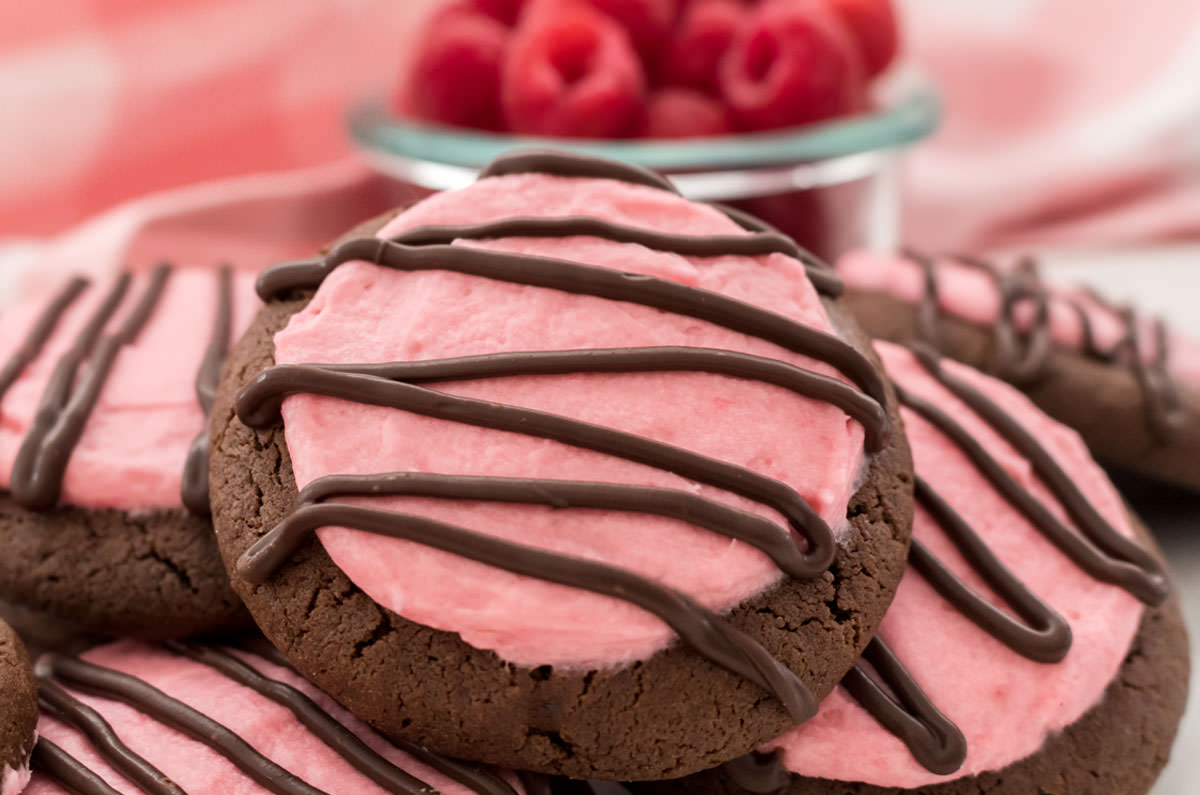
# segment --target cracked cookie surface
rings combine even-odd
[[[274,362],[274,336],[311,299],[306,296],[269,303],[233,353],[214,407],[212,477],[216,534],[235,586],[268,638],[290,657],[298,669],[384,733],[422,743],[443,753],[518,768],[590,778],[647,778],[684,775],[736,756],[789,726],[788,714],[765,690],[677,644],[632,664],[583,670],[515,665],[468,644],[456,634],[412,622],[373,601],[334,564],[319,541],[308,539],[284,567],[258,586],[235,574],[239,557],[294,509],[298,491],[282,424],[252,431],[234,415],[237,390]],[[813,580],[786,580],[736,607],[726,617],[729,623],[756,640],[819,696],[827,694],[869,640],[900,579],[911,520],[911,460],[901,433],[868,459],[862,481],[846,509],[847,527],[840,537],[836,564]],[[831,301],[824,308],[844,337],[862,351],[870,349]],[[371,232],[381,223],[355,231]]]

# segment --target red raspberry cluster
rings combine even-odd
[[[898,34],[891,0],[456,0],[437,11],[417,39],[419,51],[394,104],[402,115],[455,126],[554,137],[613,138],[633,137],[676,138],[784,128],[862,111],[867,105],[869,80],[885,69],[897,54]]]

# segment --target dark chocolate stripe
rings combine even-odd
[[[620,224],[589,216],[565,216],[561,217],[513,217],[486,223],[471,225],[415,227],[389,239],[394,243],[413,246],[446,245],[460,239],[478,240],[517,237],[549,238],[583,236],[602,238],[614,242],[640,245],[655,250],[696,257],[785,255],[801,261],[815,287],[824,294],[837,295],[841,280],[822,264],[813,265],[800,247],[790,238],[778,232],[758,231],[746,234],[705,235],[701,236],[677,234]]]
[[[197,400],[206,418],[211,414],[217,388],[231,341],[233,304],[232,287],[232,268],[224,266],[217,271],[217,301],[213,327],[209,342],[199,367],[195,382]],[[209,437],[207,422],[189,448],[185,462],[181,487],[182,503],[194,514],[204,516],[210,514],[209,487]]]
[[[334,371],[311,365],[278,365],[261,373],[236,396],[237,416],[249,427],[264,428],[277,422],[283,397],[296,394],[314,394],[407,411],[429,417],[547,439],[641,463],[737,494],[778,510],[810,543],[801,560],[809,577],[818,575],[829,566],[837,552],[831,529],[800,495],[787,484],[745,468],[637,435],[551,413],[455,395],[371,375]]]
[[[0,400],[28,365],[35,360],[53,333],[65,312],[70,307],[89,285],[89,281],[82,277],[74,277],[53,297],[35,321],[18,349],[13,353],[0,370]]]
[[[1071,627],[1061,616],[1029,590],[996,556],[964,519],[919,474],[915,481],[916,498],[945,532],[969,564],[1024,622],[1015,619],[969,588],[918,540],[913,538],[909,562],[942,596],[982,629],[1019,654],[1037,662],[1053,663],[1061,661],[1069,650],[1072,639]]]
[[[65,788],[79,795],[123,795],[119,791],[110,786],[104,779],[45,737],[40,737],[37,742],[31,756],[31,767],[38,772],[47,776]]]
[[[265,757],[231,730],[191,707],[137,678],[115,670],[55,654],[45,654],[38,661],[37,668],[40,679],[60,682],[100,697],[119,701],[211,748],[223,755],[259,785],[278,795],[326,795]]]
[[[552,152],[525,152],[500,156],[479,174],[479,178],[524,173],[542,173],[554,176],[600,178],[657,188],[678,195],[677,189],[665,178],[644,168],[609,160]],[[840,296],[844,289],[843,283],[831,268],[808,252],[793,243],[797,250],[793,255],[805,264],[810,279],[820,293],[834,297]],[[771,225],[737,208],[711,201],[709,205],[720,211],[747,231],[791,239]]]
[[[170,272],[168,267],[160,266],[152,274],[141,298],[117,332],[95,341],[121,300],[128,286],[128,276],[121,278],[100,308],[78,337],[75,345],[59,362],[47,386],[35,420],[20,448],[13,466],[10,489],[15,500],[24,507],[36,510],[49,509],[57,503],[69,457],[80,437],[122,347],[135,341],[158,302]],[[76,384],[77,370],[94,347],[88,368]]]
[[[788,529],[762,517],[681,490],[603,482],[431,474],[418,472],[400,472],[376,475],[332,475],[314,480],[300,492],[297,505],[317,504],[328,499],[361,496],[405,496],[534,504],[560,509],[581,508],[651,514],[677,519],[747,543],[765,552],[782,571],[798,577],[808,576],[806,561]],[[302,527],[280,524],[257,541],[239,560],[238,573],[251,583],[262,583],[283,566],[309,536],[285,536],[286,531],[300,532]]]
[[[1054,348],[1050,325],[1050,303],[1055,300],[1061,301],[1076,314],[1081,326],[1081,353],[1100,362],[1128,367],[1139,386],[1144,402],[1147,427],[1160,443],[1169,443],[1172,432],[1187,420],[1178,389],[1169,372],[1169,343],[1162,320],[1155,319],[1156,350],[1152,361],[1146,361],[1141,350],[1141,321],[1132,309],[1115,305],[1091,290],[1083,290],[1098,307],[1117,316],[1123,328],[1122,336],[1109,348],[1099,345],[1087,307],[1080,301],[1064,295],[1053,295],[1041,279],[1034,261],[1027,256],[1014,269],[1005,270],[977,257],[955,255],[954,261],[985,273],[992,280],[1001,302],[992,330],[992,360],[988,366],[998,376],[1019,384],[1029,383],[1043,376]],[[938,266],[931,257],[907,250],[904,255],[922,267],[925,289],[917,313],[918,338],[939,350],[943,348],[941,321],[943,316],[938,287]],[[1033,321],[1018,323],[1017,309],[1033,303]]]
[[[844,294],[844,283],[833,268],[825,262],[797,244],[797,252],[794,256],[806,266],[807,274],[819,293],[835,298]],[[708,205],[721,212],[745,231],[787,236],[776,227],[753,215],[733,206],[716,202],[707,202]]]
[[[144,790],[155,795],[184,795],[184,791],[170,780],[165,774],[124,744],[101,714],[47,679],[42,679],[39,683],[39,702],[43,710],[78,729],[113,767]]]
[[[1054,458],[1022,424],[980,391],[942,367],[940,356],[927,346],[915,346],[914,355],[928,373],[987,423],[1032,464],[1034,471],[1083,532],[1082,537],[1064,525],[1035,497],[1020,485],[960,426],[943,411],[912,394],[906,394],[901,401],[926,418],[955,441],[997,489],[1027,516],[1058,547],[1091,575],[1103,581],[1119,585],[1149,605],[1162,604],[1169,592],[1169,582],[1161,565],[1153,555],[1133,540],[1123,535],[1103,517]]]
[[[259,296],[268,301],[292,290],[316,288],[330,271],[343,263],[362,259],[392,269],[408,271],[444,270],[509,282],[634,303],[709,322],[740,333],[758,337],[793,352],[825,362],[839,371],[882,405],[887,405],[883,378],[864,354],[836,336],[804,325],[789,318],[721,294],[659,278],[546,257],[505,253],[455,245],[411,247],[373,238],[358,238],[338,245],[322,259],[281,264],[265,271],[258,280]]]
[[[960,730],[935,707],[887,645],[877,636],[869,643],[862,657],[870,666],[870,670],[860,662],[843,678],[842,685],[880,724],[905,743],[916,760],[929,771],[945,776],[959,769],[966,757],[966,742]]]
[[[1084,350],[1099,360],[1119,364],[1124,356],[1143,396],[1145,417],[1148,426],[1157,439],[1169,442],[1170,434],[1186,421],[1178,390],[1169,373],[1169,343],[1165,325],[1160,317],[1153,320],[1154,346],[1153,361],[1147,361],[1143,355],[1141,320],[1133,310],[1127,307],[1116,310],[1124,327],[1124,334],[1108,349],[1102,348],[1096,339],[1090,317],[1081,304],[1072,303],[1081,322]],[[1114,309],[1093,291],[1086,291],[1102,307]]]
[[[518,174],[537,173],[563,177],[605,179],[646,186],[679,194],[674,185],[664,177],[646,168],[614,160],[548,150],[524,150],[501,155],[479,172],[478,179]]]
[[[276,538],[300,538],[322,527],[346,527],[379,535],[411,541],[510,572],[589,591],[631,603],[661,618],[687,643],[711,661],[755,683],[778,697],[797,724],[815,715],[815,699],[798,677],[767,652],[760,644],[684,594],[616,566],[555,553],[493,537],[424,517],[334,503],[301,506],[282,521]],[[246,555],[238,563],[238,576],[245,576]],[[258,544],[250,549],[258,554]]]
[[[264,675],[240,658],[221,649],[168,641],[166,647],[171,651],[208,666],[237,683],[286,708],[317,738],[361,773],[388,791],[405,795],[427,795],[436,791],[433,787],[399,767],[371,748],[299,689]],[[467,768],[469,775],[455,780],[482,795],[515,795],[514,790],[500,778],[484,771]],[[396,747],[410,754],[425,751],[412,743],[396,742]]]
[[[868,451],[878,451],[887,444],[891,433],[890,419],[880,404],[863,393],[839,380],[779,360],[723,349],[670,346],[617,348],[511,352],[440,359],[358,365],[320,365],[330,371],[357,373],[412,383],[525,375],[545,375],[577,373],[673,372],[677,371],[706,372],[768,383],[791,391],[801,396],[829,403],[842,410],[864,427]]]

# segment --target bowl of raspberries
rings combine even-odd
[[[891,172],[901,150],[933,131],[940,113],[936,93],[902,61],[900,27],[891,0],[445,0],[414,27],[404,70],[389,95],[370,97],[350,111],[349,127],[355,141],[375,166],[422,189],[441,190],[469,184],[478,169],[500,153],[518,147],[564,149],[637,163],[667,174],[688,198],[729,203],[772,223],[821,256],[831,257],[851,248],[894,244],[897,198]]]

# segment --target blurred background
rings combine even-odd
[[[0,3],[0,290],[35,289],[61,270],[131,268],[165,256],[257,268],[273,260],[305,253],[358,220],[457,177],[454,170],[413,169],[439,163],[469,167],[481,141],[420,136],[388,119],[370,121],[356,139],[348,133],[348,116],[369,97],[385,105],[407,79],[435,0],[44,0]],[[887,162],[847,178],[876,180],[848,201],[818,190],[816,203],[785,206],[818,213],[820,233],[845,223],[851,234],[807,241],[831,256],[852,245],[907,244],[934,250],[1039,253],[1051,274],[1089,282],[1114,298],[1132,298],[1200,337],[1200,2],[1190,0],[1132,4],[1125,0],[896,0],[902,34],[899,61],[882,80],[903,96],[916,80],[941,98],[916,121],[903,101],[882,100],[871,138],[851,123],[817,138],[807,130],[770,139],[788,151],[830,149],[829,163],[853,166],[857,150],[888,150]],[[1200,618],[1200,501],[1187,494],[1134,490],[1134,500],[1160,530],[1179,571],[1193,621]],[[1200,721],[1193,709],[1159,794],[1195,793],[1200,782]],[[798,191],[821,157],[769,164]],[[892,134],[908,123],[908,138]]]

